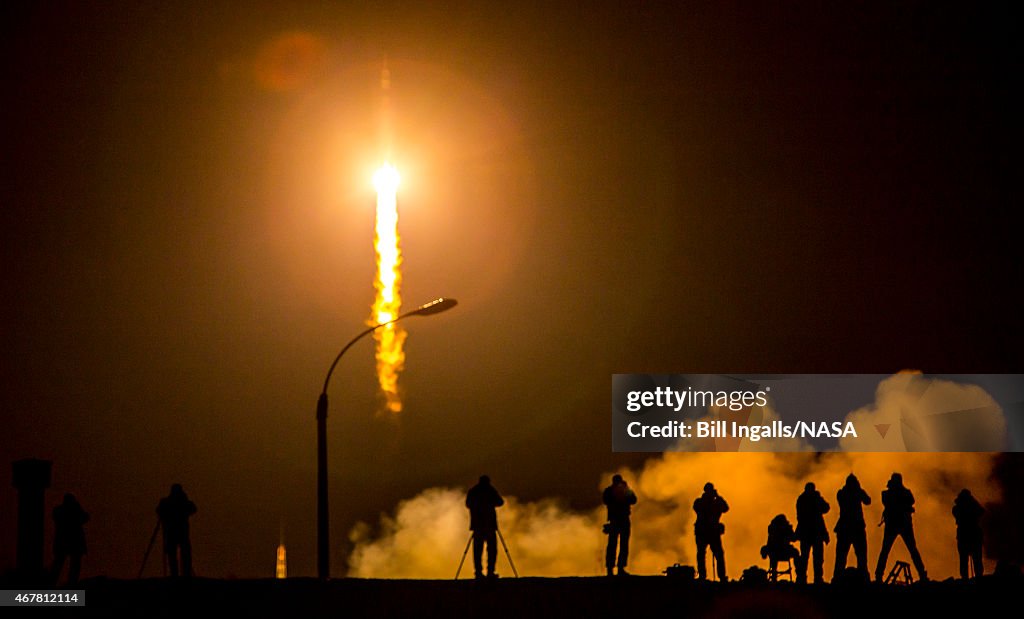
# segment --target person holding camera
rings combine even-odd
[[[706,564],[706,552],[709,546],[717,565],[717,573],[719,580],[723,582],[727,581],[724,554],[721,537],[724,533],[724,525],[720,521],[721,515],[729,510],[728,504],[718,493],[710,481],[704,485],[704,493],[694,501],[693,508],[697,515],[694,527],[697,549],[698,580],[706,580],[707,575]]]
[[[182,484],[173,484],[169,495],[161,499],[156,509],[163,532],[164,550],[170,570],[171,577],[176,579],[179,575],[179,565],[178,556],[180,551],[181,563],[181,569],[180,574],[187,578],[193,576],[192,563],[192,550],[190,540],[189,518],[196,513],[197,509],[195,503],[191,501],[183,489]]]
[[[631,529],[630,515],[631,511],[631,506],[637,504],[637,497],[620,474],[613,475],[612,484],[603,490],[603,502],[607,509],[607,522],[604,526],[604,531],[608,536],[606,552],[606,567],[608,576],[613,576],[613,568],[617,567],[619,576],[625,576],[629,575],[625,568],[628,562],[629,544]]]
[[[824,544],[829,543],[830,537],[824,519],[824,514],[830,512],[830,506],[812,482],[806,482],[804,491],[798,498],[796,504],[797,522],[796,535],[800,543],[801,560],[798,565],[797,576],[797,582],[803,584],[807,583],[807,571],[809,560],[813,559],[813,582],[817,584],[823,582]]]
[[[887,484],[887,490],[882,492],[884,532],[882,545],[875,572],[876,581],[882,582],[889,552],[897,537],[902,537],[918,573],[920,580],[924,581],[929,580],[915,540],[912,518],[915,500],[910,490],[903,485],[902,474],[894,472]]]
[[[973,566],[975,578],[979,578],[985,573],[982,560],[983,532],[980,521],[985,510],[967,488],[961,490],[954,502],[952,511],[956,524],[956,535],[959,558],[960,577],[965,580],[970,577],[969,563]]]
[[[849,549],[853,547],[856,558],[858,573],[868,574],[866,525],[863,513],[863,505],[871,505],[871,499],[867,492],[862,488],[858,478],[851,472],[846,479],[845,485],[837,492],[837,502],[839,506],[839,517],[834,529],[837,543],[833,580],[841,579],[846,568]]]
[[[496,508],[504,505],[504,500],[487,475],[481,475],[478,483],[468,491],[465,503],[470,512],[470,528],[472,532],[473,554],[475,574],[475,578],[480,579],[484,578],[482,560],[483,549],[485,544],[487,548],[487,578],[498,578],[495,569],[497,554],[497,533],[498,529],[496,513]]]
[[[793,546],[793,542],[797,540],[797,536],[792,525],[784,514],[778,514],[771,521],[767,530],[767,543],[760,550],[761,558],[769,560],[768,577],[773,582],[777,582],[779,573],[778,564],[782,561],[796,561],[799,572],[801,557],[800,552]]]
[[[77,584],[80,574],[82,556],[86,554],[86,542],[84,526],[89,520],[90,516],[82,507],[75,496],[68,492],[64,497],[63,503],[53,509],[52,516],[55,526],[55,531],[53,547],[54,555],[54,561],[52,569],[54,586],[56,585],[66,560],[70,560],[67,582],[68,586]]]

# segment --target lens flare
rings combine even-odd
[[[401,261],[400,238],[398,233],[397,190],[400,179],[397,169],[385,161],[372,178],[377,191],[376,221],[374,242],[377,268],[375,282],[376,295],[369,321],[371,325],[383,323],[393,320],[399,316],[401,304],[400,290],[401,280]],[[406,334],[400,326],[392,324],[375,331],[378,382],[385,399],[385,408],[392,413],[401,412],[402,404],[398,388],[398,377],[404,365],[404,355],[403,346]]]

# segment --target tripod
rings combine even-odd
[[[887,584],[906,585],[913,584],[914,580],[910,570],[910,565],[904,561],[896,561],[885,582]]]
[[[141,578],[146,564],[161,527],[161,521],[158,519],[150,539],[142,561],[142,563],[138,572],[137,578]],[[164,576],[166,576],[166,557],[164,557]]]
[[[519,575],[511,556],[504,538],[499,528],[495,530],[500,541],[515,577],[518,579]],[[467,554],[476,533],[471,532],[463,553],[455,576],[455,580],[458,580],[462,568]]]

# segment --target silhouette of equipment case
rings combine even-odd
[[[696,572],[694,567],[689,565],[683,565],[676,563],[666,568],[663,572],[667,577],[688,580],[694,580],[696,577]]]

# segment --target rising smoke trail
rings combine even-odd
[[[375,282],[376,295],[370,320],[371,325],[385,323],[398,317],[401,306],[400,286],[401,282],[401,254],[398,230],[397,189],[400,180],[398,171],[386,161],[373,177],[377,193],[376,221],[374,242],[377,268]],[[375,331],[377,375],[381,391],[385,398],[385,408],[392,413],[401,412],[402,404],[397,384],[399,374],[403,367],[405,358],[403,348],[406,332],[398,325],[392,324]]]

